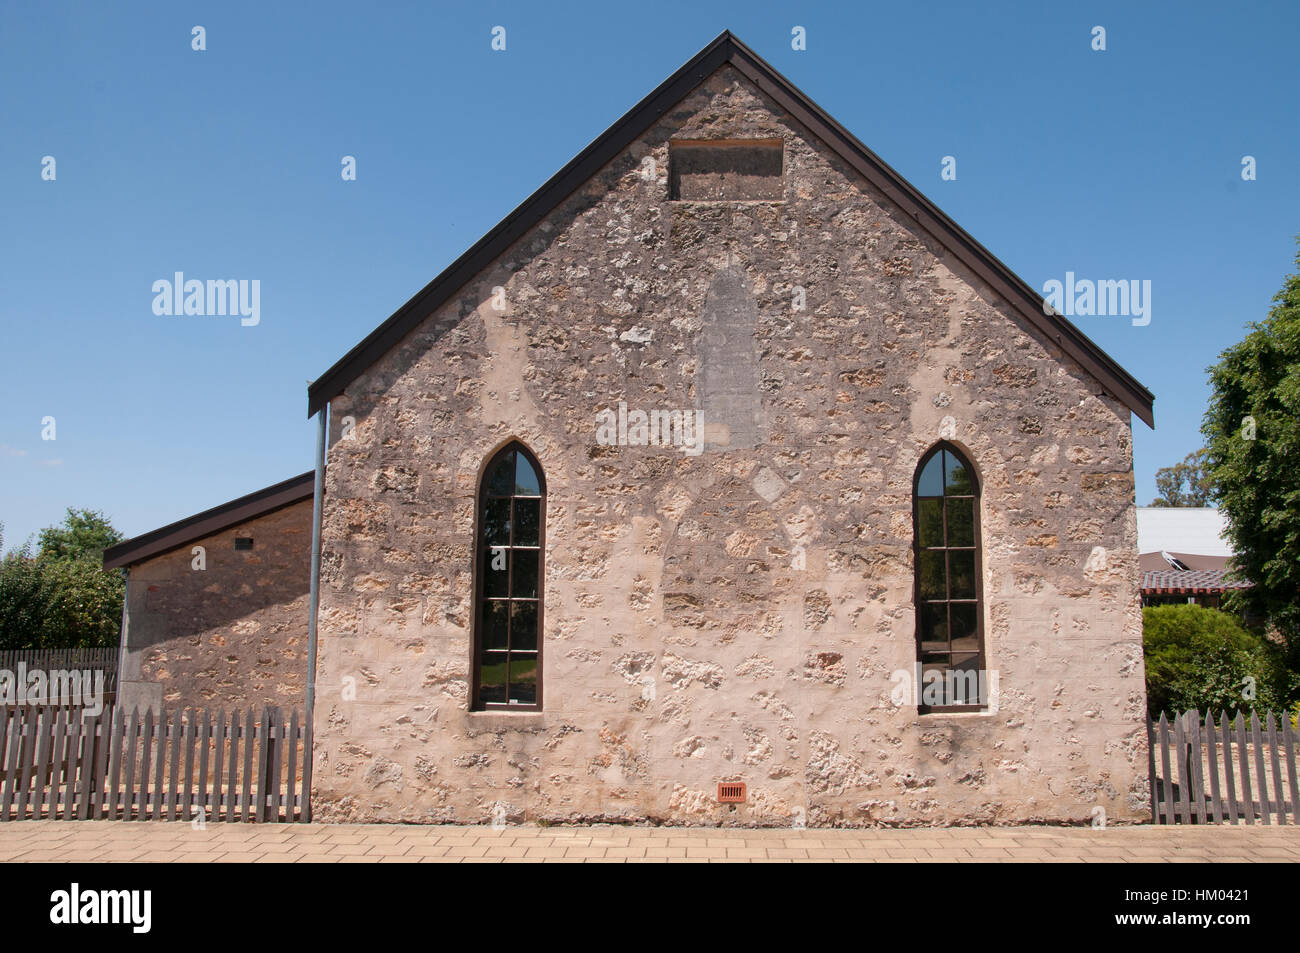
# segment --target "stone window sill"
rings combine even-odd
[[[534,730],[546,728],[546,713],[537,711],[512,712],[497,710],[488,711],[471,711],[466,713],[467,726],[477,730]]]

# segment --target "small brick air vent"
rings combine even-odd
[[[254,542],[252,538],[235,538],[234,543],[235,550],[252,550]]]
[[[746,785],[742,782],[719,782],[718,787],[717,798],[720,803],[744,803],[746,799]]]

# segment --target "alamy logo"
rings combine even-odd
[[[1151,319],[1151,280],[1076,280],[1074,272],[1067,270],[1065,282],[1052,279],[1044,283],[1042,293],[1044,297],[1043,313],[1067,316],[1132,316],[1132,326],[1148,326]]]
[[[104,675],[103,670],[61,670],[27,669],[25,662],[18,662],[17,673],[8,669],[0,669],[0,706],[49,705],[81,708],[85,717],[96,717],[103,711]]]
[[[603,446],[670,446],[678,448],[688,455],[695,456],[702,452],[704,442],[702,412],[698,410],[629,410],[625,401],[619,401],[617,413],[613,408],[602,409],[596,416],[596,442]]]
[[[990,714],[998,712],[998,696],[999,674],[997,670],[972,669],[924,669],[918,661],[912,670],[898,669],[891,673],[890,680],[893,684],[891,700],[894,705],[936,706],[967,705],[986,706]]]
[[[96,924],[130,924],[136,934],[148,933],[151,928],[151,890],[82,890],[77,882],[73,882],[68,890],[56,890],[51,895],[50,923],[58,925]]]
[[[231,279],[202,281],[197,279],[185,280],[182,272],[176,272],[172,281],[160,279],[153,283],[152,290],[155,295],[152,306],[154,314],[159,316],[186,315],[211,316],[240,315],[242,326],[255,326],[260,323],[260,279]]]

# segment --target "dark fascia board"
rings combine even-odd
[[[105,569],[132,566],[159,554],[182,546],[251,519],[262,516],[293,503],[313,497],[315,484],[315,472],[310,471],[110,547],[104,552],[103,563]]]
[[[893,169],[730,32],[725,31],[613,125],[479,241],[309,386],[308,416],[312,416],[490,264],[722,65],[731,65],[824,142],[1039,330],[1083,367],[1112,395],[1153,428],[1153,395],[1071,322],[1045,305],[1042,297]]]

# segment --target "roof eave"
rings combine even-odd
[[[108,548],[103,554],[103,569],[127,567],[255,518],[265,515],[289,505],[312,497],[315,485],[315,471],[310,471],[230,501]]]

